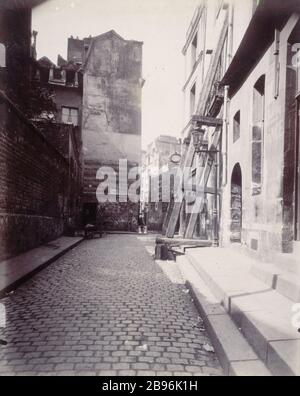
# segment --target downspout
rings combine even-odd
[[[222,151],[222,162],[223,166],[222,183],[222,187],[226,187],[228,180],[228,114],[229,92],[229,86],[224,86],[224,101],[223,116]],[[234,6],[231,2],[229,12],[228,42],[227,53],[227,69],[231,63],[233,54],[233,35],[234,13]]]
[[[223,117],[222,146],[222,156],[223,170],[222,181],[222,185],[224,188],[227,184],[228,180],[228,128],[228,108],[229,98],[228,94],[229,90],[229,86],[225,86],[224,89],[224,100]]]
[[[229,19],[228,34],[228,38],[227,57],[227,67],[229,66],[232,60],[233,52],[233,33],[234,15],[234,5],[232,4],[230,5],[229,14]]]

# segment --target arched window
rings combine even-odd
[[[235,115],[233,121],[233,142],[236,142],[240,137],[240,111],[238,111]]]
[[[6,48],[4,44],[2,43],[0,43],[0,69],[2,66],[2,68],[6,67]]]
[[[263,164],[264,156],[263,158],[264,142],[264,129],[265,107],[265,74],[259,78],[259,79],[254,86],[253,93],[253,111],[252,120],[253,118],[252,127],[252,195],[258,195],[261,193],[261,189],[263,180]]]

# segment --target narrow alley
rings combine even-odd
[[[119,375],[127,376],[142,375],[222,375],[222,370],[215,354],[206,350],[203,346],[211,345],[197,312],[174,264],[173,275],[168,277],[168,271],[163,271],[151,256],[150,246],[154,247],[152,237],[140,237],[133,235],[109,235],[104,238],[86,241],[40,272],[2,300],[6,310],[6,327],[0,330],[0,338],[5,345],[0,345],[0,375],[96,375],[100,376]]]

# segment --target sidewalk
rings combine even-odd
[[[4,261],[0,262],[0,297],[1,297],[11,290],[18,286],[22,282],[31,276],[37,271],[54,261],[65,253],[79,244],[84,239],[80,237],[62,237],[40,247],[36,248],[25,253]]]
[[[292,311],[295,301],[280,293],[278,287],[280,274],[274,279],[264,268],[265,263],[259,263],[229,248],[202,248],[187,250],[185,257],[179,257],[179,264],[199,308],[206,316],[207,325],[215,335],[217,344],[222,344],[222,338],[226,337],[225,321],[230,329],[224,342],[226,347],[219,345],[222,360],[229,371],[238,364],[242,367],[243,360],[247,361],[244,370],[254,358],[240,358],[232,357],[232,352],[236,350],[236,336],[243,335],[246,341],[253,349],[261,361],[273,375],[300,375],[300,333],[292,325]]]

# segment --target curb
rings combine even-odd
[[[199,293],[190,281],[186,281],[186,286],[190,291],[191,295],[204,323],[222,367],[226,376],[273,376],[270,372],[258,357],[250,345],[237,328],[233,321],[220,304],[211,304],[206,301],[204,296]]]
[[[20,285],[24,283],[35,275],[42,270],[57,260],[68,252],[76,247],[84,241],[84,238],[83,238],[56,254],[52,257],[44,262],[43,262],[37,267],[23,276],[22,276],[17,280],[11,283],[11,284],[4,288],[0,290],[0,299],[3,298],[9,293],[17,289]]]

